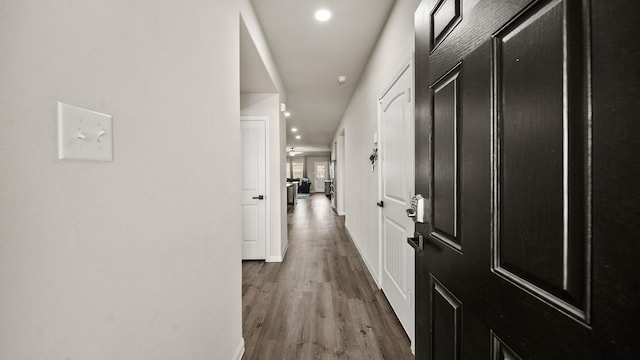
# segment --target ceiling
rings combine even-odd
[[[395,0],[251,0],[255,11],[276,63],[286,90],[287,98],[286,108],[292,114],[287,120],[287,148],[294,147],[308,152],[328,150],[339,123],[383,27]],[[273,87],[246,29],[241,25],[241,88],[243,92],[273,92]],[[320,22],[313,17],[318,9],[326,9],[332,12],[331,20]],[[337,76],[347,76],[347,82],[341,86],[337,80]],[[297,141],[291,127],[296,127],[301,138]]]

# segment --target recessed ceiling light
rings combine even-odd
[[[295,138],[297,139],[301,139],[301,136],[300,135],[296,135]]]
[[[290,117],[291,113],[290,115],[290,111],[289,113],[288,111],[284,113],[285,118],[286,117]]]
[[[328,21],[331,17],[332,16],[331,12],[325,9],[322,9],[315,12],[315,18],[319,21],[323,22]]]
[[[297,132],[298,130],[298,129],[294,127],[295,128],[291,128],[292,133],[293,132]]]
[[[343,75],[342,76],[338,76],[337,79],[337,80],[339,84],[343,84],[346,83],[347,79],[347,77]]]

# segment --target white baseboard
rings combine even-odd
[[[241,360],[245,350],[244,344],[244,340],[242,337],[241,340],[237,348],[232,359],[233,360]]]
[[[289,244],[288,240],[282,252],[281,258],[282,256],[282,261],[283,261],[287,252]]]
[[[381,285],[377,272],[373,270],[368,261],[362,250],[358,244],[351,235],[347,227],[345,225],[345,230],[350,239],[355,246],[359,253],[368,270],[374,281],[375,282],[378,289],[381,289]]]
[[[277,256],[271,256],[266,259],[265,262],[283,262],[287,251],[288,249],[288,241],[284,249],[283,250],[281,255]]]

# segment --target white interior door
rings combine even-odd
[[[328,170],[328,162],[320,162],[316,161],[314,164],[314,169],[313,173],[314,177],[314,192],[324,192],[325,190],[324,185],[327,178]]]
[[[243,223],[242,254],[243,260],[266,259],[266,210],[265,202],[266,180],[266,136],[265,129],[266,125],[264,120],[250,120],[242,119],[241,124],[243,178],[242,183],[242,209]]]
[[[411,340],[413,348],[415,328],[415,308],[413,301],[415,282],[414,270],[415,266],[413,250],[406,240],[409,237],[413,237],[414,225],[412,221],[406,214],[406,209],[410,207],[410,200],[414,187],[414,164],[413,117],[411,93],[412,84],[411,67],[407,66],[399,77],[395,79],[380,100],[380,123],[379,148],[381,172],[381,198],[383,202],[381,210],[381,286],[391,305]]]

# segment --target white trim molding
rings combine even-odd
[[[358,244],[353,238],[350,233],[347,227],[345,227],[345,230],[349,238],[356,248],[361,258],[365,264],[378,289],[381,289],[381,284],[379,276],[373,269],[368,262],[366,257]]]
[[[283,250],[282,249],[282,254],[278,256],[268,256],[265,262],[283,262],[287,251],[288,249],[289,244],[287,241],[287,243]]]
[[[243,356],[245,349],[245,345],[244,338],[241,338],[240,342],[233,356],[232,360],[241,360]]]

